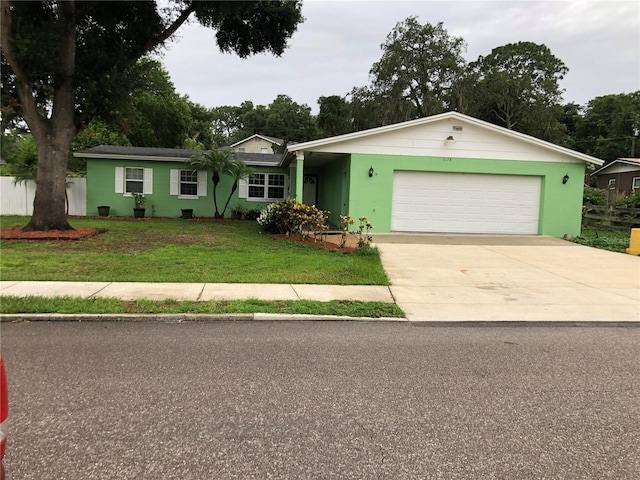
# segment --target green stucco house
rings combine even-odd
[[[273,153],[267,146],[278,142],[258,134],[233,145],[238,157],[253,168],[255,173],[241,184],[230,204],[243,204],[245,210],[260,208],[281,198],[293,198],[329,211],[329,222],[339,226],[339,215],[366,216],[375,228],[375,233],[412,232],[511,234],[535,234],[559,237],[580,234],[583,185],[586,164],[601,166],[601,160],[455,112],[451,112],[429,117],[314,141],[289,145],[282,155]],[[184,163],[198,151],[100,146],[75,155],[87,158],[87,215],[97,214],[98,205],[111,205],[111,215],[132,215],[132,191],[142,191],[147,198],[147,216],[180,216],[181,209],[193,209],[196,216],[213,216],[212,186],[210,172],[189,172]],[[226,199],[231,187],[231,178],[223,178],[218,199]],[[260,150],[250,150],[252,143]]]

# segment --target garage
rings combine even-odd
[[[393,177],[391,230],[402,232],[471,233],[504,234],[538,234],[540,205],[541,176],[480,174],[462,173],[395,171]]]

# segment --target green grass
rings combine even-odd
[[[0,311],[5,314],[16,313],[112,314],[128,313],[132,314],[189,313],[200,314],[261,313],[333,315],[341,316],[378,318],[383,317],[404,318],[404,313],[396,304],[380,302],[336,301],[324,302],[304,300],[298,301],[264,301],[255,299],[243,301],[211,301],[201,302],[168,300],[160,301],[143,300],[129,301],[107,298],[53,297],[55,298],[28,296],[26,297],[2,296],[0,300]]]
[[[71,218],[70,223],[77,228],[101,228],[108,232],[80,241],[45,241],[1,240],[0,268],[3,280],[66,281],[190,282],[225,283],[297,283],[322,284],[388,285],[388,279],[382,267],[379,255],[346,253],[273,237],[262,232],[256,222],[209,221],[195,221],[176,219],[147,219]],[[26,225],[28,217],[5,216],[0,219],[2,228]]]
[[[591,227],[583,227],[581,235],[575,238],[574,242],[584,245],[611,251],[624,253],[629,246],[630,238],[630,230],[622,231],[611,231],[598,229]]]

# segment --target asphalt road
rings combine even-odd
[[[640,479],[640,328],[425,327],[408,324],[368,323],[255,323],[165,324],[143,323],[18,323],[1,325],[2,345],[10,382],[10,432],[6,463],[8,479],[301,479],[463,479]]]

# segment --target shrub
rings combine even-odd
[[[583,204],[598,205],[607,205],[607,195],[605,190],[597,188],[585,186],[583,194]]]
[[[305,205],[295,200],[282,200],[271,204],[262,210],[257,220],[260,225],[269,233],[292,234],[300,234],[305,235],[310,231],[323,231],[327,229],[326,219],[328,212],[323,211],[318,209],[314,206]]]
[[[640,189],[631,195],[622,197],[616,201],[615,206],[623,208],[640,208]]]
[[[246,220],[257,220],[261,214],[261,210],[259,209],[252,209],[245,212],[244,216]]]

